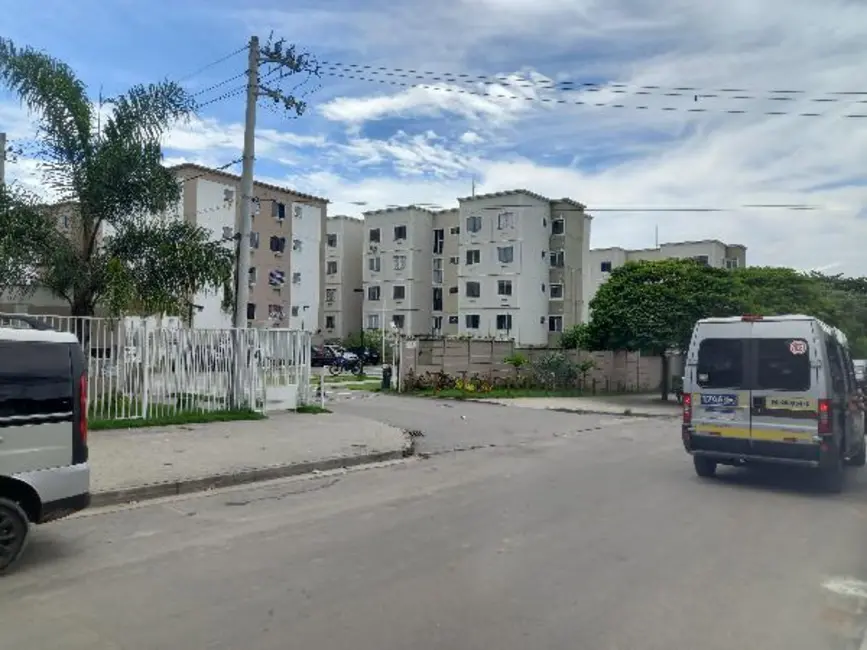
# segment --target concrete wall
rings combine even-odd
[[[325,281],[325,294],[323,298],[324,323],[323,332],[324,338],[343,339],[362,328],[362,266],[364,258],[362,253],[363,227],[363,220],[343,216],[328,217],[326,228],[327,233],[325,262],[326,266]],[[332,274],[327,273],[329,261],[337,264],[337,272]]]
[[[662,374],[662,363],[659,357],[644,356],[637,352],[616,351],[588,352],[574,350],[566,351],[554,348],[521,348],[508,341],[440,340],[412,340],[402,342],[401,373],[405,375],[411,370],[416,374],[443,372],[459,378],[463,373],[494,377],[499,376],[514,376],[515,369],[503,361],[510,355],[520,353],[532,361],[554,352],[563,352],[576,363],[589,359],[593,360],[595,366],[587,375],[587,384],[598,391],[615,391],[640,392],[656,390],[660,386]]]

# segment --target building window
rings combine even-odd
[[[548,321],[549,328],[549,332],[561,332],[563,327],[563,316],[549,316]]]
[[[284,316],[283,306],[278,304],[269,304],[268,311],[269,319],[276,320],[283,320]]]
[[[612,262],[608,261],[603,261],[600,265],[600,269],[602,273],[607,273],[611,272],[612,268]]]
[[[366,325],[368,329],[379,329],[380,326],[379,321],[379,314],[368,314],[366,320]]]
[[[514,261],[514,246],[507,246],[505,247],[498,247],[497,250],[498,257],[498,261],[503,264],[508,264]]]
[[[256,267],[249,267],[248,280],[249,284],[255,284],[257,280],[258,275]]]
[[[285,282],[285,272],[280,270],[273,270],[269,272],[269,283],[271,286],[278,287],[282,286]],[[295,274],[299,276],[299,282],[300,280],[300,274]],[[293,277],[293,283],[295,280],[294,275]]]
[[[466,283],[465,292],[465,296],[469,298],[480,298],[480,283],[475,281],[470,281]]]
[[[482,221],[481,216],[475,215],[467,218],[466,222],[467,224],[467,231],[471,233],[476,233],[480,231],[482,226]]]
[[[434,284],[441,284],[443,281],[443,258],[433,258],[433,271],[432,280]]]
[[[433,290],[432,311],[443,311],[443,291],[442,287],[434,287]]]
[[[399,329],[403,329],[405,325],[405,315],[401,314],[395,314],[392,319],[392,323]]]
[[[466,265],[472,265],[480,263],[481,254],[479,249],[466,250]]]
[[[500,314],[496,316],[496,330],[512,330],[512,314]]]
[[[564,253],[561,249],[560,251],[551,251],[549,255],[551,267],[559,268],[564,266]]]
[[[329,288],[325,290],[326,297],[326,301],[329,302],[333,302],[336,300],[336,296],[337,290],[334,288]]]
[[[550,299],[554,300],[558,300],[563,299],[563,284],[550,284]]]
[[[256,307],[255,303],[247,303],[246,316],[247,320],[255,320],[256,316]]]
[[[380,228],[374,228],[369,231],[369,243],[380,243]]]
[[[286,239],[285,237],[271,236],[269,242],[269,247],[271,251],[277,253],[277,252],[281,253],[285,251]]]
[[[333,234],[327,234],[327,246],[331,248],[337,248],[338,236],[339,235],[331,233]]]
[[[258,249],[260,240],[259,232],[250,232],[250,247],[254,249]]]
[[[272,202],[272,216],[279,221],[284,220],[286,215],[286,208],[285,204],[278,202]],[[296,209],[296,214],[298,211]]]
[[[296,317],[298,317],[300,313],[300,307],[298,306],[292,306],[291,309],[291,316]]]
[[[455,265],[459,264],[460,260],[459,256],[452,256],[448,259],[450,264],[455,264]]]
[[[299,272],[295,272],[294,271],[292,280],[293,284],[300,284],[302,279],[302,274]]]
[[[501,230],[514,228],[515,224],[514,213],[509,211],[499,212],[497,219],[497,228]]]
[[[512,280],[498,280],[498,295],[503,296],[512,296]]]
[[[303,213],[301,205],[295,205],[293,206],[294,214],[294,218],[299,219],[303,218]]]
[[[701,265],[705,266],[709,266],[709,257],[706,255],[697,255],[699,256],[694,256],[692,259]]]
[[[726,258],[725,261],[725,268],[728,269],[735,269],[739,266],[737,258]]]
[[[443,253],[444,243],[444,229],[435,229],[433,232],[433,253],[436,255],[440,255]]]
[[[335,321],[335,317],[332,315],[328,315],[325,319],[325,323],[326,329],[332,330],[336,328]]]
[[[450,325],[451,324],[455,325],[459,324],[459,317],[455,315],[452,315],[448,317],[448,321]]]
[[[458,292],[458,288],[457,286],[453,286],[449,288],[449,294],[457,294]]]
[[[552,235],[560,235],[564,234],[565,230],[565,219],[557,219],[552,221],[552,225],[551,230]]]
[[[404,300],[406,296],[406,287],[402,285],[394,285],[393,288],[393,296],[392,296],[394,300]]]
[[[432,329],[434,332],[438,332],[442,330],[443,320],[443,316],[436,316],[432,318]]]
[[[379,256],[373,257],[368,257],[368,266],[370,271],[375,272],[379,272],[381,269],[381,260]]]
[[[333,275],[337,274],[337,261],[328,261],[326,264],[326,273],[329,275]]]
[[[394,231],[394,240],[396,241],[405,240],[407,236],[407,227],[404,225],[394,226],[393,233]]]
[[[476,314],[469,314],[465,316],[465,325],[467,329],[479,329],[480,325],[480,315]]]
[[[367,290],[367,297],[369,301],[380,301],[380,286],[369,286]]]
[[[405,269],[407,264],[407,257],[404,255],[395,255],[393,258],[394,270],[400,271]]]
[[[298,239],[293,239],[293,251],[301,251],[302,249],[302,241]]]
[[[450,228],[450,235],[459,235],[460,233],[460,227],[458,226],[454,226]]]

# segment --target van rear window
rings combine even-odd
[[[805,391],[809,390],[811,383],[809,351],[806,342],[798,339],[793,347],[793,339],[775,339],[764,338],[755,340],[756,360],[756,385],[754,389],[761,390]]]
[[[745,342],[741,339],[719,339],[709,338],[702,341],[699,346],[697,368],[697,382],[700,387],[706,389],[737,388],[743,387],[745,380],[743,364]]]
[[[0,417],[43,415],[72,412],[73,408],[73,387],[69,345],[41,342],[24,342],[0,341]]]

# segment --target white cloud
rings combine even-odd
[[[481,144],[485,140],[480,135],[472,131],[467,131],[461,135],[459,139],[461,143],[469,145]]]

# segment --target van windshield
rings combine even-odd
[[[741,388],[744,383],[743,353],[745,342],[741,339],[719,339],[709,338],[702,341],[699,345],[697,367],[697,382],[700,387],[706,389]]]
[[[809,352],[805,342],[800,343],[805,347],[797,348],[797,353],[792,352],[792,339],[755,339],[756,385],[753,389],[760,390],[805,391],[811,387]]]

